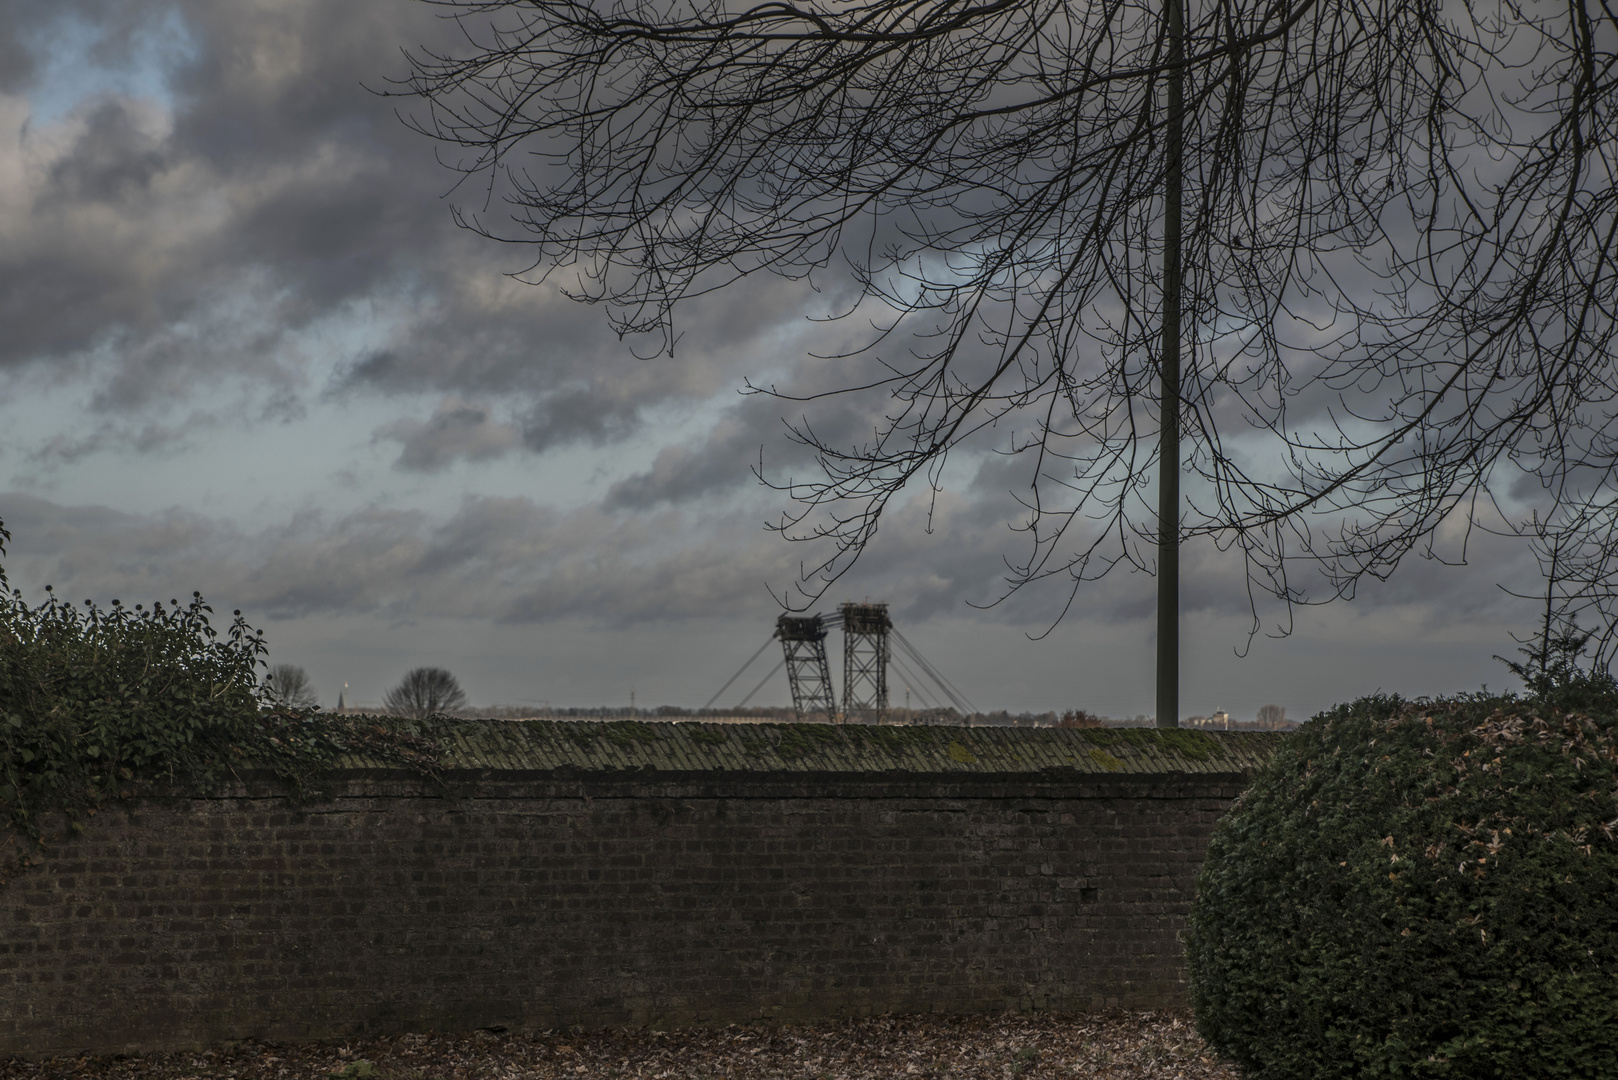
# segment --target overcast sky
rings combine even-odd
[[[744,380],[790,382],[810,359],[846,345],[847,324],[814,321],[837,298],[778,280],[709,298],[686,315],[676,356],[641,360],[610,332],[602,312],[505,276],[525,268],[524,255],[455,228],[451,175],[394,114],[403,103],[370,93],[406,71],[399,49],[444,40],[430,8],[404,0],[61,0],[0,3],[0,513],[13,537],[5,568],[32,601],[48,582],[72,598],[151,600],[202,590],[222,613],[237,606],[267,632],[274,661],[304,665],[328,706],[346,680],[351,701],[374,701],[412,665],[450,667],[477,703],[592,705],[701,705],[768,634],[807,552],[764,529],[785,506],[751,471],[793,469],[779,400],[737,394]],[[1040,640],[1067,594],[1027,590],[996,606],[1015,513],[1004,472],[971,459],[951,471],[928,533],[925,492],[893,510],[864,562],[824,598],[887,600],[903,633],[983,709],[1151,712],[1153,579],[1123,574],[1082,591],[1065,620]],[[1268,702],[1299,716],[1376,689],[1420,695],[1512,683],[1497,661],[1532,624],[1532,610],[1495,587],[1533,588],[1533,565],[1518,549],[1481,542],[1461,568],[1415,559],[1352,603],[1297,612],[1290,637],[1258,637],[1242,659],[1250,619],[1240,574],[1211,548],[1186,552],[1183,712],[1251,715]],[[788,703],[784,675],[756,703]]]

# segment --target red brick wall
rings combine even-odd
[[[1243,784],[1240,776],[1053,779],[734,776],[693,781],[487,773],[458,781],[452,799],[380,773],[351,776],[328,802],[297,807],[267,787],[213,798],[138,798],[108,807],[81,835],[51,847],[42,862],[0,888],[0,1053],[154,1048],[241,1038],[313,1039],[402,1030],[680,1024],[897,1012],[1177,1006],[1186,1002],[1179,938],[1212,822]]]

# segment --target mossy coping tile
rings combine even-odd
[[[1249,773],[1269,759],[1285,734],[1270,732],[1212,732],[1190,729],[1030,728],[833,725],[821,723],[728,723],[535,720],[468,720],[455,722],[440,739],[443,770],[460,770],[696,773],[717,772],[1027,775],[1053,770],[1101,775],[1190,773],[1215,774]],[[387,763],[354,754],[340,764],[349,769],[387,768]]]

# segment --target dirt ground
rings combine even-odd
[[[349,1040],[340,1044],[283,1045],[250,1041],[226,1048],[123,1057],[58,1058],[28,1061],[0,1059],[0,1080],[183,1080],[324,1080],[333,1076],[351,1080],[728,1080],[1036,1080],[1077,1077],[1110,1080],[1239,1080],[1238,1070],[1217,1060],[1194,1032],[1189,1012],[1005,1015],[989,1017],[888,1017],[810,1025],[738,1026],[670,1031],[420,1034]]]

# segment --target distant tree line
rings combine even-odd
[[[1152,718],[1145,714],[1116,718],[1079,710],[1012,713],[1006,710],[965,714],[953,708],[913,709],[891,708],[886,715],[888,722],[949,726],[1065,727],[1130,726],[1152,726]],[[797,716],[789,707],[752,707],[737,709],[695,709],[664,705],[652,708],[592,707],[543,707],[536,709],[503,706],[488,710],[488,716],[502,718],[592,719],[603,720],[632,719],[665,720],[689,719],[698,720],[707,717],[734,717],[776,722],[792,722]]]

